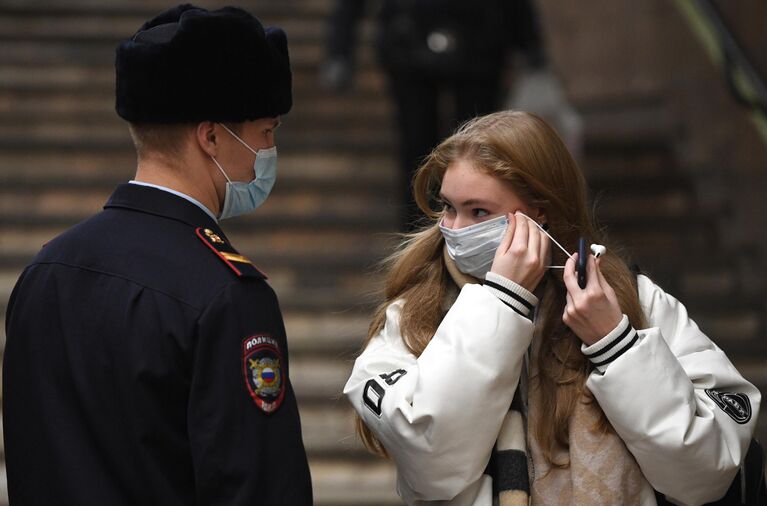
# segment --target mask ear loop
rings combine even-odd
[[[523,216],[533,223],[561,249],[571,260],[574,256],[567,252],[561,244],[555,239],[539,224],[534,220],[525,214],[518,210],[517,213]],[[606,247],[602,245],[595,244],[591,244],[590,249],[592,253],[597,258],[602,255],[606,253]],[[557,269],[564,269],[566,266],[555,266],[551,265],[546,268]]]
[[[538,228],[547,236],[571,259],[573,259],[573,256],[565,250],[565,248],[555,239],[537,222],[525,214],[518,210],[517,213],[523,216],[533,223]],[[557,266],[551,265],[546,268],[559,269],[564,269],[566,266]]]
[[[216,166],[218,167],[221,172],[225,177],[227,181],[227,182],[231,183],[231,181],[217,160],[212,156],[211,157],[211,158]]]
[[[237,140],[247,148],[248,150],[257,155],[259,153],[252,148],[243,140],[224,124],[222,123],[217,123],[223,128]]]

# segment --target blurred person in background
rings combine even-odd
[[[10,504],[126,505],[261,504],[311,505],[312,489],[295,396],[290,382],[286,336],[278,301],[265,276],[230,244],[218,221],[252,211],[266,199],[276,179],[275,129],[292,104],[291,77],[286,34],[277,27],[266,28],[250,13],[232,6],[213,11],[182,5],[162,12],[116,48],[116,110],[129,124],[139,159],[135,179],[117,188],[101,212],[55,238],[44,247],[19,278],[8,304],[3,380],[3,419]]]
[[[646,276],[633,272],[616,252],[598,245],[578,256],[580,236],[599,243],[604,238],[590,214],[586,181],[561,139],[542,119],[530,113],[503,111],[470,121],[432,151],[414,178],[415,199],[430,221],[392,256],[383,303],[374,316],[365,345],[343,390],[358,414],[358,433],[371,452],[391,457],[397,467],[397,492],[408,505],[437,501],[453,505],[603,504],[608,505],[702,504],[724,498],[720,504],[740,504],[741,480],[735,477],[749,447],[761,401],[761,393],[738,372],[723,351],[700,330],[683,305]],[[585,280],[575,266],[585,259]]]
[[[396,107],[400,173],[398,203],[401,207],[400,228],[406,231],[416,228],[420,215],[412,198],[411,178],[414,171],[434,146],[459,124],[472,117],[489,113],[504,107],[509,87],[506,82],[513,50],[521,53],[524,62],[520,73],[529,84],[521,84],[515,96],[515,107],[524,107],[532,100],[546,110],[562,111],[567,106],[558,81],[548,67],[537,16],[531,0],[483,0],[472,2],[461,0],[378,0],[376,22],[376,45],[379,61],[387,75],[389,91]],[[321,76],[325,86],[339,93],[349,89],[353,80],[357,42],[357,26],[367,4],[364,0],[338,0],[328,22],[327,58]]]

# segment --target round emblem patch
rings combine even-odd
[[[752,410],[749,397],[742,393],[722,392],[712,389],[706,389],[705,392],[717,405],[721,409],[735,421],[739,424],[744,424],[751,420]]]
[[[284,377],[282,365],[282,359],[277,340],[268,335],[257,335],[244,339],[243,344],[243,374],[250,395],[261,410],[268,414],[277,410],[280,406],[284,397]]]

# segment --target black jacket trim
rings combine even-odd
[[[585,354],[586,357],[590,359],[600,356],[609,351],[617,345],[622,342],[624,338],[628,335],[632,328],[631,324],[628,322],[626,327],[619,337],[609,344],[603,348],[597,351],[590,353]]]
[[[505,287],[499,284],[489,280],[485,280],[484,284],[490,287],[500,291],[505,294],[511,297],[520,303],[528,309],[528,310],[532,311],[534,308],[533,304],[532,304],[517,294]]]
[[[622,355],[631,348],[632,348],[638,339],[639,335],[635,332],[634,336],[628,344],[609,358],[604,361],[598,363],[594,363],[594,367],[599,367],[610,363]]]

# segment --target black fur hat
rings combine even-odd
[[[278,27],[264,28],[257,18],[239,8],[227,7],[212,11],[185,4],[166,10],[142,26],[135,35],[119,44],[116,53],[116,109],[119,116],[132,123],[174,123],[208,121],[239,122],[286,114],[292,106],[291,79],[286,33]]]

